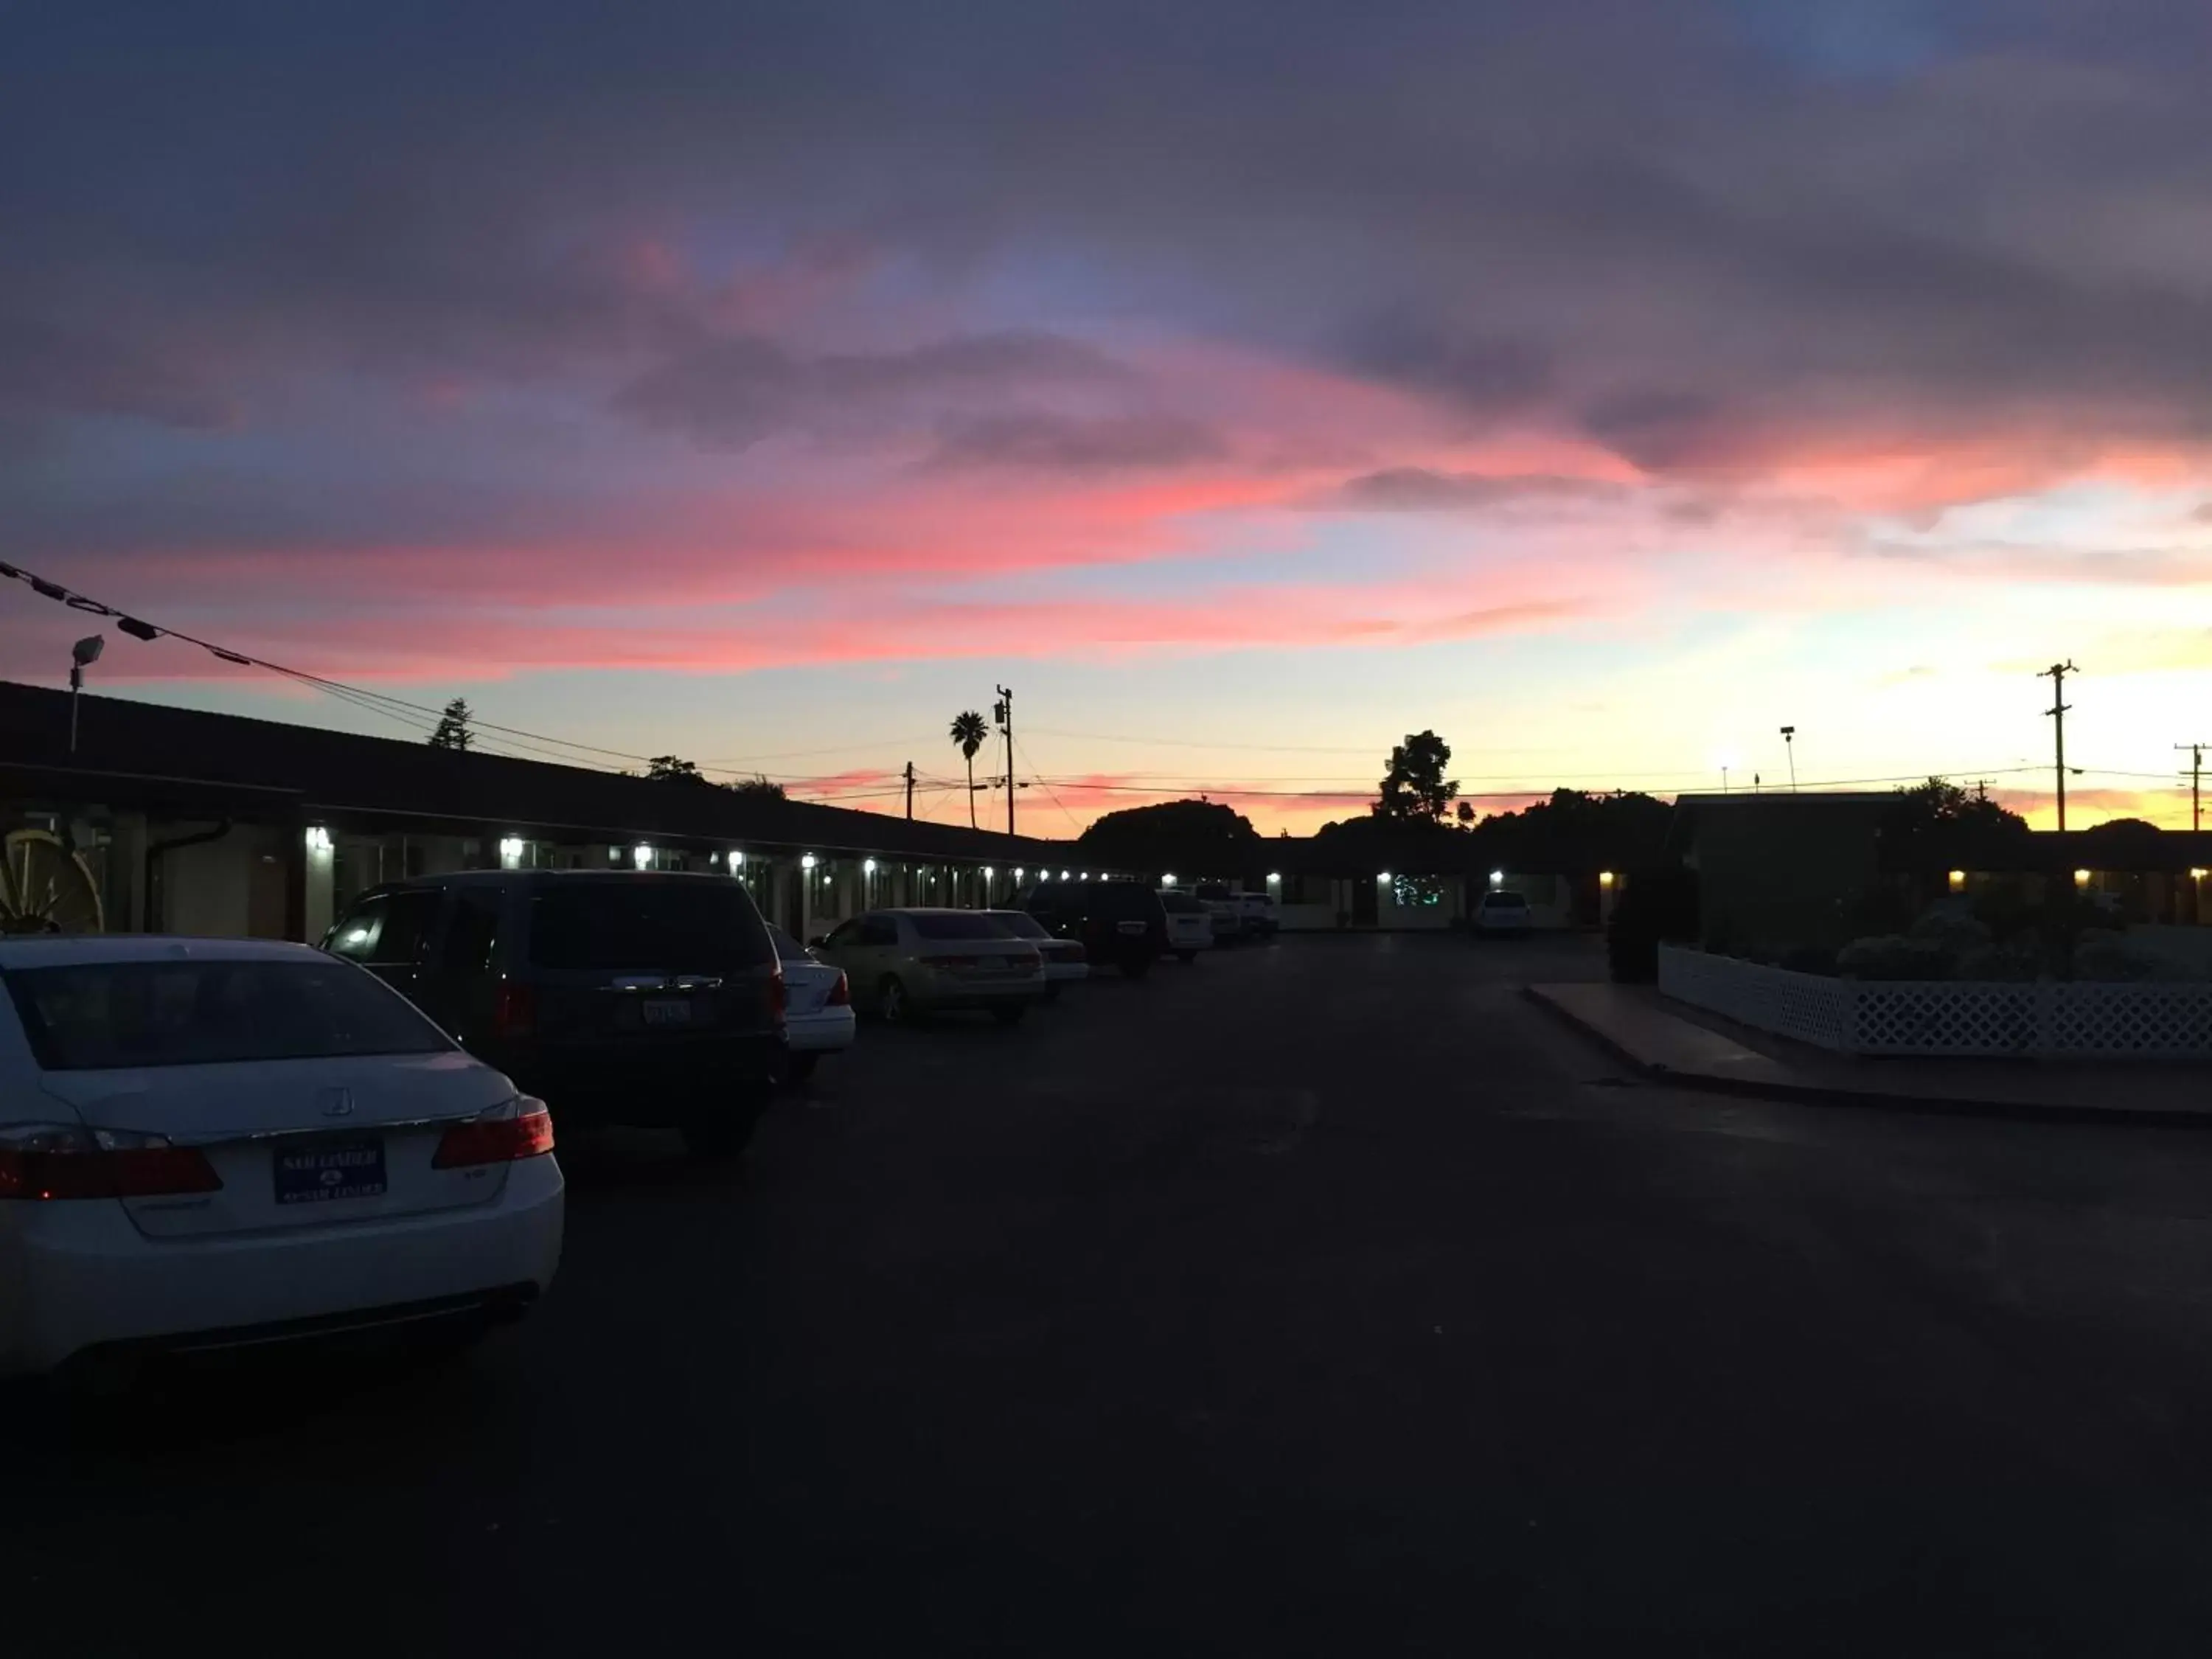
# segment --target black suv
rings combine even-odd
[[[1127,977],[1140,978],[1169,947],[1165,913],[1156,893],[1149,888],[1125,881],[1049,881],[1038,883],[1018,905],[1058,937],[1081,940],[1093,966],[1115,963]]]
[[[568,872],[480,872],[422,877],[366,891],[324,939],[324,948],[368,968],[406,995],[470,1052],[507,1074],[523,1091],[546,1099],[559,1122],[613,1122],[682,1128],[694,1153],[716,1157],[742,1151],[767,1100],[782,1048],[783,986],[779,960],[763,921],[741,884],[710,875]]]

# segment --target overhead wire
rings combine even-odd
[[[1043,789],[1078,836],[1082,835],[1084,828],[1060,799],[1048,781],[1036,769],[1018,737],[1011,737],[1012,746],[1024,764],[1030,768],[1032,778]]]

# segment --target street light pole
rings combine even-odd
[[[1780,734],[1784,737],[1789,762],[1789,770],[1791,792],[1795,793],[1798,789],[1794,762],[1794,736],[1796,728],[1792,725],[1780,726]]]
[[[1009,688],[997,686],[996,690],[1000,701],[994,710],[1005,736],[1007,799],[1007,832],[1011,839],[1015,834],[1015,790],[1012,703],[1013,695]]]
[[[70,709],[69,753],[74,758],[78,747],[78,702],[82,684],[84,668],[97,661],[104,648],[104,636],[92,635],[78,640],[72,647],[72,661],[70,675]]]

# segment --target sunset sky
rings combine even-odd
[[[1025,829],[1056,835],[1109,808],[1209,788],[1273,832],[1356,811],[1404,732],[1433,726],[1486,806],[1558,783],[1674,790],[1785,780],[1784,723],[1808,783],[1949,773],[2048,821],[2050,662],[2070,656],[2075,824],[2130,813],[2186,823],[2173,744],[2212,734],[2212,6],[2142,0],[1545,0],[1545,3],[1022,3],[0,4],[0,558],[236,649],[573,743],[760,771],[884,811],[899,767],[957,778],[951,717],[1015,687]],[[97,689],[404,737],[407,724],[166,641],[112,641]],[[82,617],[0,584],[0,674],[58,684]],[[965,818],[957,792],[930,790],[932,816]]]

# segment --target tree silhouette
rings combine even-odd
[[[968,796],[972,829],[976,826],[973,760],[988,737],[988,729],[980,711],[963,711],[951,723],[950,738],[960,749],[967,763]]]
[[[743,796],[781,799],[787,799],[785,786],[767,778],[764,775],[757,774],[750,778],[735,780],[727,786],[734,793]]]
[[[1375,817],[1396,820],[1419,820],[1440,824],[1458,793],[1458,786],[1443,776],[1451,756],[1450,747],[1431,729],[1408,736],[1391,751],[1389,771],[1381,782],[1379,798],[1370,811]]]
[[[429,746],[443,749],[465,751],[472,746],[473,738],[469,727],[472,714],[465,698],[455,697],[446,705],[436,726],[428,741]]]
[[[1262,857],[1263,842],[1249,820],[1225,805],[1184,799],[1103,814],[1083,832],[1077,843],[1085,860],[1130,872],[1155,873],[1171,870],[1224,877],[1252,872]]]
[[[1885,854],[1893,864],[1909,867],[2002,868],[2027,846],[2027,821],[1984,795],[1939,776],[1931,776],[1923,784],[1897,789],[1893,805],[1884,814],[1879,832]]]

